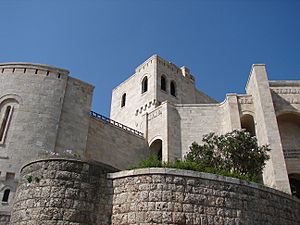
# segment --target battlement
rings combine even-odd
[[[195,80],[194,76],[190,74],[190,70],[186,67],[185,66],[179,67],[171,62],[169,62],[157,55],[153,55],[135,69],[135,72],[141,72],[154,63],[155,60],[158,63],[156,64],[162,65],[166,68],[170,70],[170,72],[178,74],[191,79],[191,80],[195,81]]]
[[[10,63],[0,63],[0,74],[28,74],[34,74],[59,78],[65,78],[69,75],[69,71],[64,69],[54,67],[47,65],[41,64],[37,64],[21,62],[21,63],[12,62]]]

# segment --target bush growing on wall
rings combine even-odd
[[[250,135],[250,133],[243,130],[235,130],[233,131],[219,136],[213,133],[204,136],[202,140],[203,144],[199,145],[195,141],[190,148],[190,152],[185,156],[185,160],[195,162],[206,167],[214,168],[218,170],[228,171],[243,175],[250,177],[256,177],[261,174],[266,162],[269,158],[268,152],[271,150],[266,145],[258,146],[256,137]]]

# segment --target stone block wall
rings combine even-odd
[[[125,224],[147,224],[200,225],[239,225],[243,224],[252,225],[296,225],[300,224],[300,201],[293,198],[288,195],[278,191],[252,183],[231,178],[220,177],[216,175],[182,170],[158,168],[152,168],[133,171],[123,171],[108,175],[113,181],[113,187],[114,191],[113,200],[112,224],[118,225]]]
[[[292,197],[285,193],[257,184],[226,177],[192,171],[162,168],[153,168],[132,170],[110,173],[111,170],[102,165],[97,165],[81,161],[52,159],[33,162],[24,167],[21,174],[22,178],[17,193],[10,225],[31,224],[102,225],[138,225],[170,224],[175,225],[290,225],[300,225],[300,200]]]
[[[52,159],[48,160],[43,160],[34,162],[27,165],[21,170],[21,178],[16,195],[11,220],[11,225],[24,224],[45,224],[49,225],[52,224],[81,225],[101,224],[106,225],[110,224],[111,212],[111,199],[112,195],[111,181],[106,179],[106,174],[114,170],[99,165],[89,164],[81,161],[71,160]]]
[[[125,130],[121,128],[115,126],[110,123],[91,117],[90,120],[89,126],[87,143],[85,155],[86,159],[104,163],[112,166],[118,169],[122,170],[127,169],[131,166],[137,165],[139,161],[147,157],[148,155],[148,145],[146,140],[142,137],[131,132]]]
[[[10,214],[9,213],[0,211],[0,225],[9,225],[10,218]]]

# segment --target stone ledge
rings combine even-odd
[[[260,184],[253,182],[242,180],[235,178],[222,176],[214,174],[208,173],[189,170],[178,169],[172,168],[143,168],[141,169],[126,170],[122,171],[113,173],[108,173],[107,176],[108,179],[117,179],[127,177],[145,175],[155,175],[153,174],[180,176],[184,177],[199,178],[207,180],[217,181],[222,182],[239,185],[245,186],[251,188],[256,189],[274,194],[286,198],[294,200],[300,203],[300,199],[298,199],[288,194]]]

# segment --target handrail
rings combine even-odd
[[[117,127],[130,132],[139,136],[143,137],[143,133],[127,126],[111,119],[100,114],[93,111],[90,111],[90,116],[94,118],[98,119],[111,124]]]

